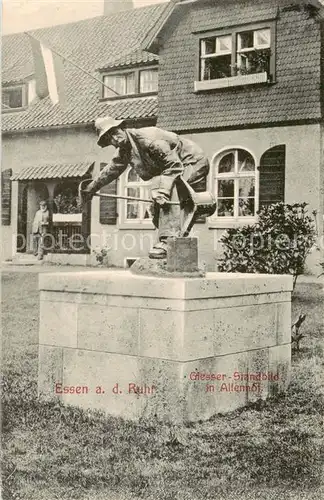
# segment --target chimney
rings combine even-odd
[[[104,10],[103,15],[108,15],[127,10],[132,9],[134,8],[133,1],[134,0],[104,0]]]

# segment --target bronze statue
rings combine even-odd
[[[100,175],[88,185],[82,193],[84,201],[89,200],[102,187],[120,176],[130,165],[144,181],[151,180],[151,188],[153,223],[158,230],[158,241],[150,251],[149,257],[158,259],[166,257],[167,246],[166,241],[169,236],[187,236],[193,224],[190,215],[200,204],[198,212],[204,213],[203,207],[208,197],[205,213],[210,216],[215,210],[216,206],[211,195],[206,197],[207,193],[200,199],[193,200],[195,192],[203,191],[206,177],[209,171],[209,162],[200,147],[190,140],[168,131],[155,127],[150,127],[135,129],[126,127],[123,120],[116,120],[110,117],[96,119],[95,125],[98,132],[98,139],[97,144],[101,147],[112,145],[117,149],[109,165],[101,171]],[[186,229],[182,230],[185,223]]]

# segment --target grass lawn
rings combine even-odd
[[[324,488],[321,482],[324,444],[322,418],[324,406],[323,375],[324,358],[323,295],[322,285],[313,284],[297,284],[293,300],[293,320],[302,312],[308,315],[302,328],[306,336],[301,343],[301,351],[293,356],[292,384],[287,394],[224,416],[218,415],[206,422],[201,422],[181,428],[146,420],[136,424],[90,411],[84,411],[54,403],[38,402],[36,396],[38,320],[38,306],[37,275],[33,273],[5,273],[2,278],[3,304],[3,331],[2,350],[3,364],[2,431],[3,459],[2,468],[3,500],[139,500],[316,500],[324,497]]]

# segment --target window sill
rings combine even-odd
[[[13,113],[25,111],[28,109],[28,106],[23,106],[25,107],[15,108],[2,108],[1,112],[4,113]]]
[[[120,229],[135,230],[155,230],[155,227],[152,222],[141,222],[137,221],[131,222],[125,222],[125,221],[118,224],[118,228]]]
[[[209,90],[222,88],[226,88],[240,86],[251,85],[263,83],[268,83],[269,78],[267,72],[263,72],[247,75],[240,75],[232,77],[218,79],[199,81],[194,81],[194,91],[197,92]]]
[[[113,96],[107,97],[103,97],[99,98],[99,102],[113,101],[117,100],[126,99],[130,99],[142,97],[144,98],[145,97],[157,96],[157,92],[141,92],[143,93],[130,94]]]
[[[70,214],[66,214],[56,213],[58,214],[53,214],[52,219],[54,224],[55,223],[82,223],[82,213]]]
[[[247,218],[237,219],[222,218],[214,219],[209,219],[208,224],[208,229],[227,229],[241,227],[254,224],[258,221],[256,217],[252,218],[246,217]]]

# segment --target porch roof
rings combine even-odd
[[[43,179],[62,178],[81,177],[85,175],[90,169],[94,162],[84,162],[80,163],[58,164],[47,164],[39,166],[30,166],[26,167],[19,172],[13,174],[10,180],[28,180]]]

